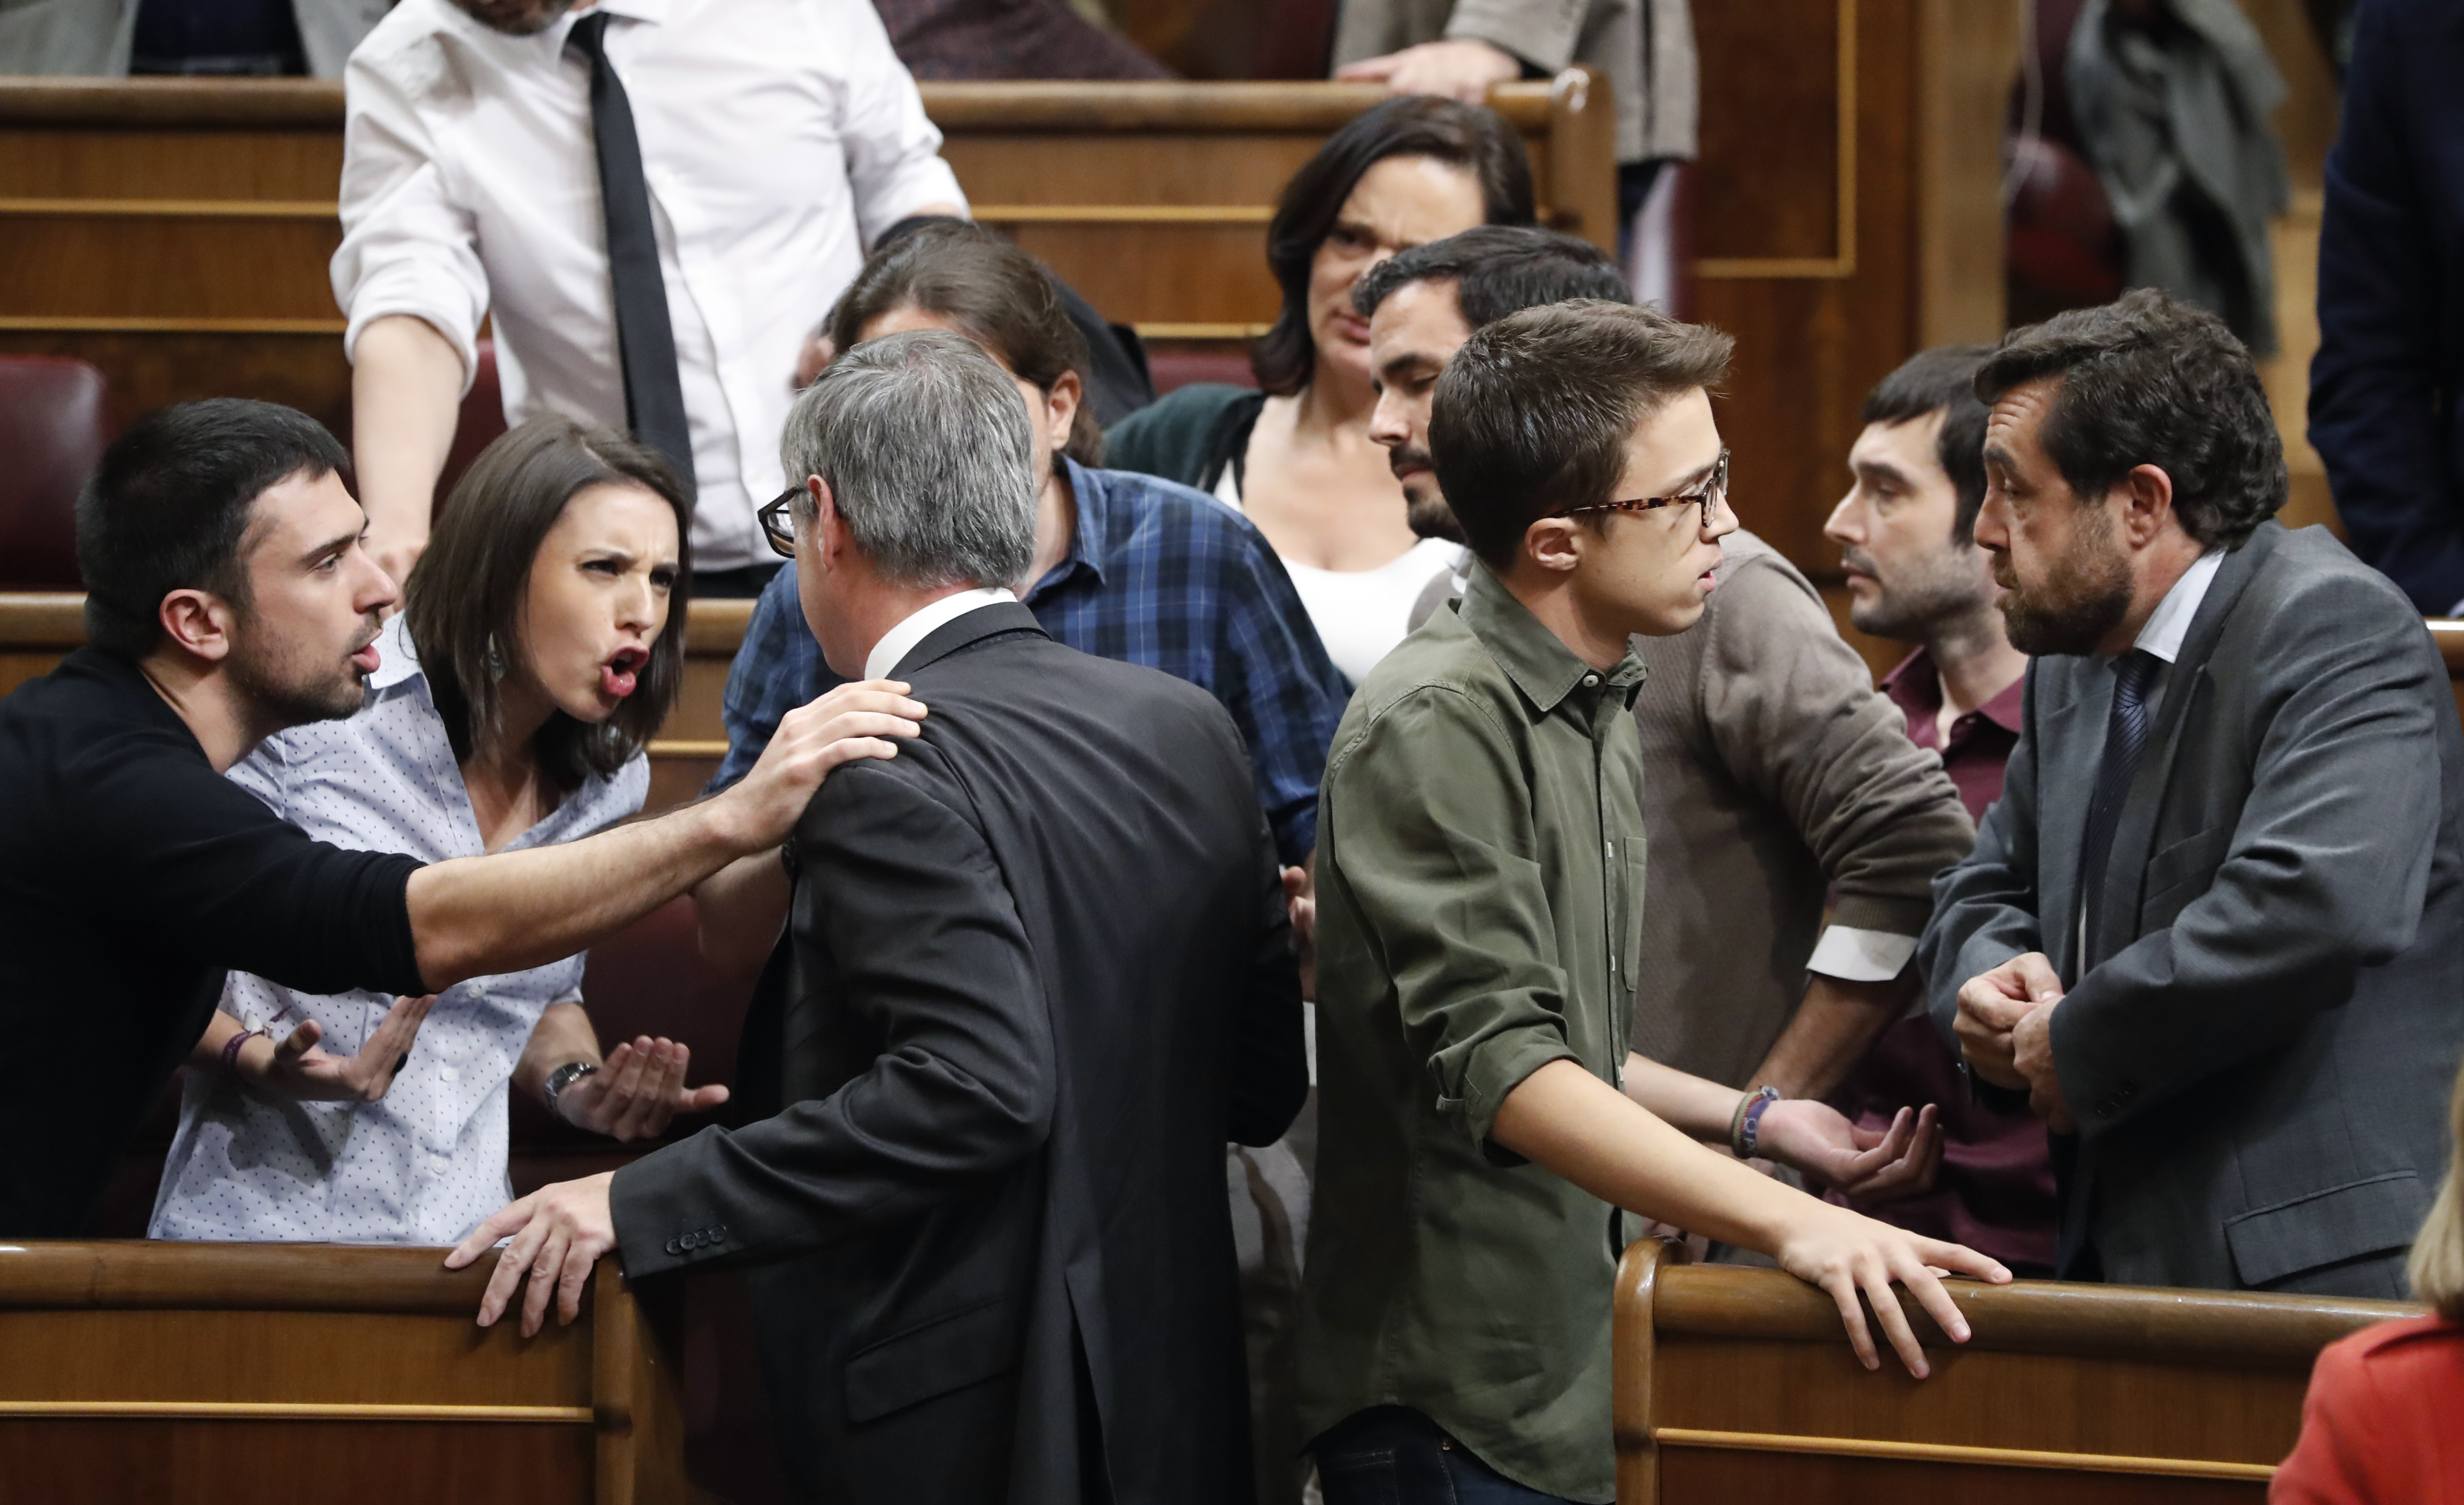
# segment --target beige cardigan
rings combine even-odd
[[[1615,91],[1620,163],[1663,158],[1689,160],[1695,156],[1698,98],[1697,65],[1688,0],[1343,0],[1334,45],[1334,67],[1437,39],[1486,40],[1542,72],[1551,74],[1573,63],[1590,64],[1607,76]]]

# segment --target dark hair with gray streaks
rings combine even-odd
[[[789,477],[819,476],[830,486],[837,511],[885,580],[900,586],[1010,585],[1023,575],[1032,560],[1036,512],[1031,436],[1025,404],[1012,381],[974,341],[946,330],[919,330],[887,336],[841,352],[797,401],[785,425],[781,460]],[[813,504],[808,491],[797,504],[798,516],[809,525]]]

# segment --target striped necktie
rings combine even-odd
[[[2082,844],[2079,889],[2086,937],[2092,938],[2100,910],[2112,842],[2149,728],[2145,698],[2163,661],[2136,647],[2119,657],[2114,664],[2115,685],[2104,742]],[[2093,963],[2083,940],[2077,967],[2082,974]]]

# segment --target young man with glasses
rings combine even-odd
[[[1914,1374],[1927,1369],[1890,1284],[1902,1280],[1956,1340],[1968,1330],[1929,1267],[2007,1279],[1992,1259],[1820,1203],[1694,1141],[1703,1138],[1850,1182],[1903,1170],[1925,1152],[1913,1115],[1878,1145],[1819,1104],[1726,1089],[1630,1053],[1631,1002],[1639,975],[1661,965],[1643,938],[1645,760],[1628,706],[1646,675],[1636,644],[1694,627],[1715,589],[1725,534],[1724,455],[1705,389],[1726,370],[1728,338],[1635,306],[1592,299],[1525,311],[1473,334],[1437,379],[1429,434],[1434,471],[1476,556],[1463,601],[1407,639],[1355,691],[1330,754],[1320,807],[1317,1037],[1322,1133],[1302,1312],[1302,1416],[1330,1502],[1609,1500],[1612,1496],[1610,1293],[1632,1212],[1764,1252],[1834,1297],[1862,1361],[1879,1364],[1859,1292]]]
[[[1910,956],[1931,908],[1932,877],[1967,855],[1973,832],[1954,783],[1906,734],[1903,715],[1838,635],[1814,585],[1771,547],[1744,531],[1728,531],[1701,622],[1683,634],[1637,641],[1648,675],[1634,701],[1649,781],[1641,791],[1642,819],[1654,852],[1639,941],[1655,963],[1635,982],[1633,1047],[1659,1061],[1732,1087],[1772,1086],[1788,1096],[1825,1096],[1915,995]],[[1388,447],[1419,531],[1462,539],[1429,453],[1430,399],[1443,368],[1474,330],[1533,306],[1586,296],[1626,301],[1623,286],[1599,251],[1573,238],[1529,229],[1486,228],[1411,249],[1361,278],[1355,305],[1370,317],[1373,371],[1381,387],[1370,435]],[[1434,581],[1429,610],[1462,587]]]

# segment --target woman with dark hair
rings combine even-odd
[[[1375,397],[1368,355],[1368,322],[1352,307],[1353,285],[1370,267],[1405,249],[1485,224],[1531,224],[1535,218],[1529,164],[1520,141],[1504,120],[1486,108],[1431,96],[1389,100],[1345,125],[1288,181],[1267,233],[1267,259],[1284,294],[1279,317],[1251,352],[1260,391],[1214,383],[1185,387],[1123,421],[1110,434],[1112,463],[1211,491],[1247,514],[1282,557],[1335,665],[1355,682],[1405,634],[1411,605],[1428,580],[1458,556],[1452,544],[1414,538],[1387,452],[1367,435]]]
[[[405,591],[405,610],[385,627],[365,706],[345,719],[314,723],[270,737],[228,775],[317,839],[435,862],[581,839],[638,813],[649,787],[644,745],[664,717],[682,680],[682,635],[664,630],[682,608],[689,576],[691,506],[665,462],[645,447],[561,417],[537,417],[496,440],[459,481]],[[148,1231],[156,1238],[452,1244],[508,1198],[508,1091],[531,1092],[570,1123],[625,1141],[657,1135],[675,1112],[715,1106],[726,1088],[684,1089],[687,1050],[667,1039],[627,1042],[604,1058],[579,995],[583,955],[517,973],[473,978],[429,999],[306,995],[244,972],[230,972],[220,1009],[192,1056],[178,1129]]]
[[[921,226],[876,251],[836,304],[825,333],[840,352],[891,333],[933,327],[971,338],[1013,379],[1029,412],[1038,509],[1033,561],[1012,589],[1057,641],[1088,653],[1164,670],[1216,695],[1243,735],[1261,802],[1287,864],[1301,864],[1313,844],[1316,792],[1346,689],[1319,644],[1288,578],[1259,532],[1199,493],[1147,475],[1102,468],[1107,441],[1086,401],[1087,346],[1047,273],[1012,240],[976,224],[948,219]],[[782,569],[766,587],[748,624],[721,703],[731,746],[713,786],[722,788],[751,769],[783,716],[834,685],[803,615],[795,571]],[[707,955],[723,966],[758,967],[772,949],[786,898],[778,864],[750,861],[706,883],[696,891]],[[783,530],[784,499],[764,516]]]

